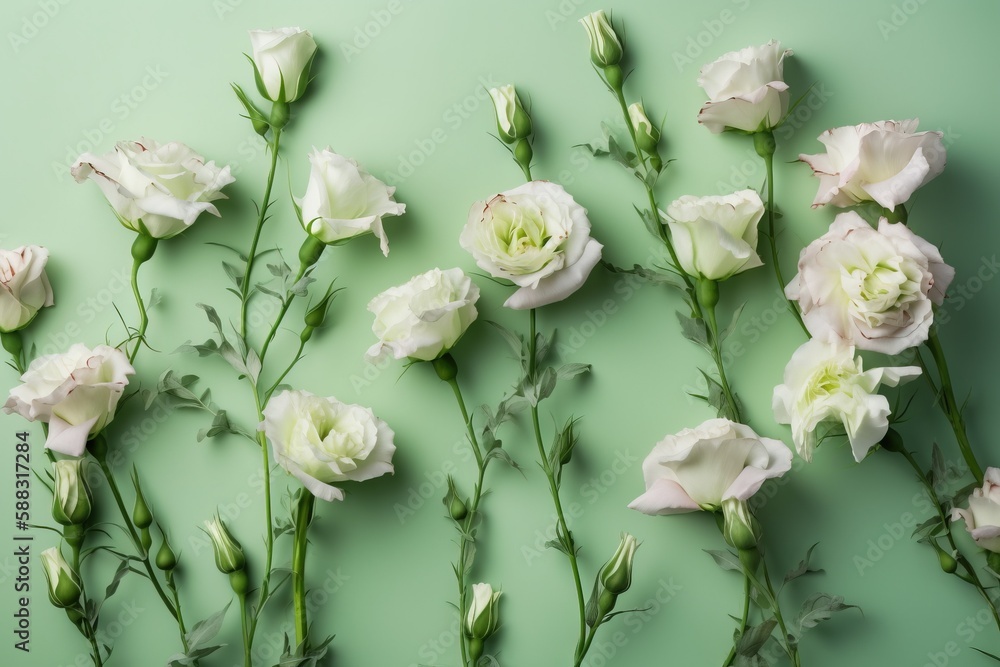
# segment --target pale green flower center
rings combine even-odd
[[[912,261],[897,255],[870,261],[865,265],[854,267],[845,267],[841,282],[849,301],[848,310],[854,318],[864,321],[870,326],[877,327],[889,321],[902,326],[909,304],[921,298],[921,283],[922,275],[919,267]]]
[[[516,202],[503,198],[490,203],[490,217],[486,221],[486,228],[482,230],[479,241],[480,249],[502,270],[511,275],[528,275],[540,271],[561,254],[561,246],[569,234],[560,230],[550,230],[546,224],[543,212],[534,202]]]

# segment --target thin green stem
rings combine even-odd
[[[751,578],[744,573],[744,597],[742,614],[739,628],[739,635],[741,639],[745,635],[748,625],[751,598],[752,584]],[[722,666],[724,667],[730,667],[735,659],[736,655],[736,644],[735,642]]]
[[[275,127],[272,131],[272,138],[268,145],[271,151],[271,159],[263,198],[259,209],[259,213],[254,234],[247,257],[245,271],[240,289],[241,301],[240,332],[242,338],[246,338],[247,313],[253,264],[256,258],[256,252],[269,207],[271,193],[276,172],[281,130]]]
[[[171,570],[166,573],[166,583],[172,594],[173,603],[177,613],[176,619],[180,633],[184,637],[186,643],[187,632],[183,618],[183,617],[178,590],[173,580],[173,575]],[[187,650],[186,645],[184,650]]]
[[[788,639],[789,633],[785,622],[782,615],[779,602],[771,581],[766,562],[761,553],[760,567],[764,577],[765,593],[769,598],[772,604],[773,613],[782,637],[782,642],[791,661],[792,667],[800,667],[801,665],[798,649],[796,644],[789,643]]]
[[[529,182],[533,180],[531,174],[530,165],[526,164],[520,164],[519,164],[526,179]]]
[[[141,548],[141,541],[133,525],[119,488],[105,458],[96,458],[107,481],[126,528],[134,544],[139,551],[139,557],[156,591],[164,605],[175,621],[179,620],[178,612],[162,587],[146,550]],[[188,648],[186,636],[181,631],[181,641],[186,653]]]
[[[742,423],[743,421],[739,407],[734,394],[731,389],[726,372],[723,360],[722,347],[716,315],[716,304],[704,303],[702,305],[709,331],[713,359],[718,371],[721,386],[728,410],[728,416],[731,420]]]
[[[298,347],[297,351],[292,360],[264,394],[264,403],[266,404],[270,399],[273,393],[297,363],[301,360],[306,341],[300,339],[300,343]]]
[[[103,667],[103,660],[100,652],[100,648],[96,640],[96,629],[89,623],[91,622],[84,620],[88,628],[87,637],[91,646],[93,660],[95,667]]]
[[[804,323],[796,303],[784,296],[784,291],[786,284],[782,274],[779,258],[775,227],[774,197],[773,150],[762,155],[765,164],[767,187],[767,200],[766,209],[768,229],[768,235],[773,268],[780,290],[788,305],[790,311],[805,334],[808,338],[810,334]]]
[[[308,529],[312,520],[315,502],[315,496],[305,489],[301,489],[296,511],[294,539],[292,557],[292,580],[296,641],[296,645],[308,647],[308,625],[306,601],[305,570],[308,541]]]
[[[982,469],[977,460],[968,437],[967,429],[961,407],[956,400],[949,369],[943,347],[940,342],[936,329],[932,326],[926,344],[934,359],[939,375],[941,392],[939,396],[939,402],[949,421],[966,464],[973,475],[978,485],[982,485],[984,474]]]
[[[253,615],[244,645],[244,652],[245,660],[251,660],[251,653],[257,625],[265,603],[270,595],[269,587],[273,561],[274,539],[270,476],[270,467],[267,438],[263,431],[257,431],[257,442],[261,449],[266,531],[265,540],[266,548],[264,573],[258,596],[258,602]],[[252,383],[252,389],[258,420],[263,421],[263,406],[261,402],[258,387]]]
[[[459,590],[459,619],[460,623],[467,607],[467,594],[468,584],[466,575],[468,570],[466,562],[469,557],[469,547],[472,542],[471,531],[477,516],[482,495],[485,475],[487,464],[484,460],[475,430],[464,400],[459,383],[455,377],[445,381],[452,389],[466,427],[471,447],[477,462],[478,477],[467,514],[462,524],[462,534],[460,538],[459,558],[456,570]],[[460,632],[460,647],[463,667],[469,666],[468,649],[468,640],[465,636],[464,632]]]
[[[599,628],[603,621],[598,621],[594,626],[590,628],[587,634],[586,639],[582,645],[578,649],[578,654],[575,659],[574,667],[581,667],[581,666],[586,655],[589,650]]]
[[[247,646],[248,634],[248,620],[246,594],[242,595],[239,595],[239,605],[241,617],[241,629],[244,646]],[[245,652],[243,663],[244,667],[252,667],[252,658],[250,652]]]
[[[147,311],[139,289],[138,280],[138,275],[139,269],[143,262],[139,259],[134,259],[131,274],[131,286],[140,316],[140,323],[136,333],[134,346],[129,355],[129,360],[130,364],[134,364],[137,354],[145,339],[145,335],[149,321]]]
[[[295,296],[294,292],[289,292],[282,301],[282,305],[276,318],[263,343],[259,357],[262,362],[265,358],[270,345]],[[302,278],[309,267],[300,263],[300,267],[293,284],[298,283]]]
[[[549,463],[540,427],[538,408],[537,403],[531,406],[532,425],[541,465],[546,476],[557,518],[559,535],[566,539],[566,554],[570,562],[579,610],[579,634],[575,655],[582,659],[586,640],[586,604],[580,574],[575,544],[566,521],[559,493],[559,486]],[[529,362],[528,381],[534,383],[536,378],[536,309],[529,310]]]
[[[945,530],[945,537],[950,549],[956,560],[965,571],[968,578],[958,577],[974,587],[988,604],[998,629],[1000,631],[1000,614],[971,562],[964,556],[958,547],[951,530],[951,522],[937,493],[932,480],[926,474],[909,450],[901,446],[898,451],[906,460],[915,473],[932,503],[940,521]]]
[[[643,178],[642,180],[650,207],[650,213],[654,219],[658,237],[667,249],[672,263],[684,282],[697,318],[701,316],[698,310],[698,305],[694,290],[694,283],[690,276],[682,269],[666,225],[659,220],[659,209],[654,190],[647,179]],[[612,89],[618,102],[636,154],[640,161],[644,175],[649,173],[651,168],[644,153],[639,146],[635,130],[630,119],[627,102],[622,88]]]

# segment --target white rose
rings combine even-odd
[[[591,58],[595,66],[604,68],[616,65],[620,62],[623,55],[623,48],[620,40],[614,28],[603,10],[598,10],[579,20],[587,31],[590,42]]]
[[[229,166],[219,168],[182,143],[174,142],[161,145],[153,140],[144,138],[133,142],[119,142],[113,151],[101,156],[84,152],[70,169],[77,183],[89,178],[99,186],[123,225],[138,232],[145,230],[154,238],[168,238],[183,232],[204,212],[219,216],[218,211],[212,201],[227,198],[220,190],[234,181]]]
[[[822,339],[838,338],[851,342],[860,349],[893,355],[926,341],[933,319],[933,304],[941,305],[947,288],[954,276],[954,269],[945,264],[937,248],[914,234],[903,224],[890,224],[882,217],[876,231],[856,213],[850,211],[838,214],[827,233],[806,247],[800,255],[797,274],[785,289],[787,298],[798,301],[806,327],[813,336]]]
[[[82,344],[75,344],[65,353],[36,358],[21,377],[22,384],[12,389],[3,410],[8,414],[16,412],[29,421],[41,421],[49,424],[49,432],[45,447],[70,456],[80,456],[84,453],[88,439],[102,431],[113,418],[119,401],[131,375],[135,372],[124,353],[118,349],[103,345],[91,349]]]
[[[460,237],[460,245],[473,255],[479,267],[496,277],[510,280],[520,287],[503,305],[513,309],[531,309],[563,300],[582,286],[601,256],[602,245],[590,237],[591,226],[586,211],[559,185],[545,181],[532,181],[473,205]]]
[[[697,120],[715,134],[729,128],[750,132],[772,129],[783,119],[788,107],[788,86],[783,80],[783,59],[793,52],[789,50],[784,50],[777,41],[773,40],[762,46],[745,48],[739,51],[727,53],[701,69],[698,82],[710,99],[702,106]]]
[[[499,624],[499,600],[501,596],[501,591],[494,591],[491,585],[487,583],[477,583],[472,585],[472,594],[468,606],[464,627],[464,632],[468,638],[485,639],[490,637],[496,630]]]
[[[659,442],[642,463],[646,492],[631,503],[629,507],[650,515],[676,514],[700,510],[718,510],[726,499],[747,500],[757,492],[765,480],[781,476],[791,468],[792,452],[780,441],[760,437],[748,426],[720,418],[708,420],[694,429],[686,429]]]
[[[393,443],[394,433],[385,422],[375,417],[370,409],[357,405],[345,404],[332,397],[318,397],[308,392],[287,390],[271,399],[264,411],[264,419],[259,428],[264,431],[272,445],[275,461],[296,478],[316,497],[329,501],[344,499],[343,491],[330,483],[368,480],[394,471],[391,459],[396,448]]]
[[[687,195],[672,202],[666,209],[666,223],[669,227],[676,254],[683,270],[690,275],[715,280],[723,280],[748,269],[762,266],[762,262],[757,254],[758,224],[764,214],[764,206],[758,194],[752,190],[743,190],[729,195],[698,197]]]
[[[382,225],[382,217],[402,215],[406,206],[393,200],[395,187],[390,187],[361,168],[356,161],[333,152],[330,148],[321,151],[315,148],[309,157],[312,166],[305,194],[299,203],[303,225],[307,233],[326,244],[337,244],[370,232],[379,239],[382,253],[388,256],[388,241]]]
[[[846,432],[856,461],[862,461],[870,449],[881,441],[888,431],[890,410],[888,399],[877,392],[880,385],[894,387],[919,375],[922,369],[914,366],[878,368],[864,371],[861,356],[856,357],[854,346],[836,339],[829,342],[813,339],[798,348],[784,370],[784,383],[774,389],[772,407],[777,423],[791,425],[794,444],[801,457],[810,462],[817,443],[816,429],[823,422],[832,421],[841,422]]]
[[[886,121],[834,128],[823,132],[818,139],[828,148],[826,153],[813,155],[801,154],[798,158],[809,165],[821,182],[812,207],[829,204],[839,207],[849,207],[862,202],[873,201],[890,210],[908,201],[914,191],[942,173],[947,159],[941,132],[916,132],[918,119],[901,121]]]
[[[985,470],[983,487],[974,490],[968,499],[968,508],[964,509],[955,507],[952,511],[951,521],[964,520],[968,531],[979,546],[993,553],[1000,553],[1000,469],[990,467]]]
[[[49,254],[48,249],[38,246],[24,246],[11,250],[0,249],[0,332],[7,333],[19,330],[27,326],[34,318],[41,308],[53,305],[53,293],[45,269]]]
[[[304,92],[309,81],[311,66],[318,47],[309,31],[298,28],[281,28],[272,30],[253,30],[249,32],[253,54],[252,58],[259,78],[260,93],[271,101],[292,102],[300,98]]]
[[[459,267],[443,271],[436,268],[413,278],[403,285],[391,288],[375,297],[368,305],[368,310],[376,316],[372,329],[379,341],[367,351],[367,356],[376,358],[387,352],[397,359],[409,358],[432,362],[452,348],[476,318],[478,313],[475,305],[481,295],[478,287]]]

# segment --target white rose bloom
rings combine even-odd
[[[947,159],[941,132],[916,132],[918,119],[901,121],[884,121],[835,128],[823,132],[817,139],[827,147],[827,153],[813,155],[801,154],[798,158],[809,165],[821,182],[812,207],[828,204],[839,207],[849,207],[864,202],[873,201],[890,210],[907,202],[914,192],[942,172]]]
[[[757,227],[764,213],[764,206],[758,194],[752,190],[743,190],[729,195],[699,197],[687,195],[676,200],[666,207],[666,220],[681,268],[690,275],[715,280],[723,280],[743,271],[763,265],[757,253],[758,231]]]
[[[563,300],[581,287],[600,259],[603,246],[590,236],[591,227],[586,211],[559,185],[545,181],[532,181],[473,205],[467,222],[460,235],[460,245],[472,254],[478,266],[495,277],[511,280],[520,288],[503,304],[512,309],[531,309]]]
[[[367,172],[352,159],[341,156],[328,148],[321,151],[315,148],[309,157],[312,166],[305,194],[299,203],[305,231],[325,244],[338,244],[370,232],[379,239],[382,252],[387,256],[389,248],[382,222],[383,216],[397,216],[405,213],[405,205],[397,202],[392,198],[396,188],[387,185]]]
[[[757,492],[766,479],[780,477],[790,469],[792,453],[782,442],[759,436],[748,426],[720,418],[708,420],[694,429],[685,429],[675,435],[670,435],[656,445],[642,464],[646,492],[632,502],[629,507],[650,515],[677,514],[700,510],[717,511],[727,499],[747,500]]]
[[[878,368],[864,371],[861,356],[855,356],[855,346],[836,339],[829,342],[813,339],[798,348],[784,370],[784,383],[774,389],[772,407],[777,423],[791,425],[793,438],[798,453],[805,461],[811,461],[817,441],[816,429],[823,422],[834,421],[842,423],[850,442],[855,460],[861,462],[873,446],[880,442],[888,431],[890,410],[888,399],[877,392],[880,385],[894,387],[919,375],[922,369],[914,366]]]
[[[317,45],[309,31],[298,28],[282,28],[271,30],[253,30],[249,32],[253,53],[252,58],[263,89],[259,92],[272,101],[293,102],[303,95],[309,80],[311,65],[317,49]]]
[[[979,546],[993,553],[1000,553],[1000,469],[990,467],[985,470],[983,487],[974,490],[968,499],[968,509],[954,508],[952,512],[951,521],[964,520],[968,531]]]
[[[781,121],[788,109],[788,87],[783,78],[783,60],[793,52],[783,49],[777,41],[773,40],[762,46],[745,48],[739,51],[727,53],[701,69],[698,82],[710,99],[702,106],[697,121],[714,133],[719,133],[728,128],[750,132],[771,129]]]
[[[345,404],[332,397],[318,397],[308,392],[287,390],[271,399],[264,411],[264,419],[259,428],[264,431],[271,443],[276,462],[301,482],[314,496],[328,501],[343,500],[343,490],[330,485],[335,482],[368,480],[394,471],[391,460],[396,448],[393,443],[394,433],[385,422],[375,417],[370,409],[357,405]]]
[[[219,213],[212,201],[227,198],[220,190],[234,181],[229,165],[219,168],[182,143],[173,142],[162,145],[151,139],[143,138],[132,142],[119,142],[113,151],[101,156],[85,153],[79,157],[70,170],[78,183],[90,178],[99,186],[123,225],[139,233],[144,229],[154,238],[168,238],[183,232],[205,211],[218,217]]]
[[[827,233],[807,246],[800,255],[797,274],[785,289],[787,298],[798,301],[806,327],[813,336],[822,339],[839,338],[853,343],[857,348],[893,355],[926,341],[933,319],[933,304],[942,304],[947,288],[954,276],[954,269],[945,264],[937,248],[914,234],[903,224],[892,224],[882,217],[876,231],[856,213],[850,211],[838,214]]]
[[[481,639],[486,639],[495,632],[499,624],[499,600],[501,596],[501,591],[494,591],[491,585],[487,583],[477,583],[472,585],[472,593],[468,606],[464,627],[464,631],[467,637]]]
[[[372,329],[379,341],[366,352],[369,357],[376,358],[387,352],[397,359],[409,358],[430,361],[437,359],[452,348],[476,318],[478,313],[475,305],[481,295],[478,287],[459,267],[443,271],[436,268],[417,276],[401,286],[393,287],[375,297],[368,305],[368,310],[376,316]]]
[[[53,293],[45,269],[49,254],[48,249],[38,246],[23,246],[12,250],[0,250],[0,332],[8,333],[22,329],[30,323],[41,308],[53,305]]]
[[[118,349],[103,345],[91,349],[82,344],[75,344],[65,353],[36,358],[21,377],[22,384],[13,388],[3,409],[8,414],[16,412],[29,421],[40,421],[50,424],[46,447],[69,456],[82,456],[89,438],[99,433],[114,417],[117,405],[128,382],[128,376],[135,372],[124,353]]]

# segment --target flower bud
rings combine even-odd
[[[55,521],[65,526],[80,524],[84,523],[90,516],[92,507],[92,495],[83,473],[84,459],[66,459],[57,461],[53,465],[55,478],[53,494],[52,514]]]
[[[649,119],[646,114],[642,102],[634,103],[628,107],[629,119],[636,136],[636,141],[640,149],[648,155],[657,155],[657,146],[660,140],[660,131]]]
[[[472,596],[469,602],[464,627],[465,634],[468,638],[484,640],[489,638],[496,630],[499,624],[499,613],[498,602],[502,592],[494,592],[491,585],[487,583],[477,583],[472,586]]]
[[[164,537],[162,544],[155,558],[155,563],[157,568],[163,571],[171,571],[176,567],[177,561],[177,557],[170,547],[166,538]]]
[[[57,547],[53,547],[42,551],[41,556],[44,572],[48,585],[49,600],[55,607],[64,608],[76,606],[81,596],[82,591],[78,575],[74,572]]]
[[[282,28],[271,30],[250,30],[252,50],[252,61],[257,87],[261,95],[274,102],[289,103],[299,99],[304,93],[310,79],[311,69],[317,49],[317,45],[309,31],[298,28]]]
[[[599,575],[600,582],[604,589],[617,596],[627,591],[631,584],[633,561],[634,555],[638,545],[634,536],[624,532],[621,537],[621,542],[612,558],[604,565]]]
[[[723,534],[724,538],[729,545],[741,551],[754,550],[757,546],[761,533],[761,529],[758,521],[753,515],[746,502],[735,498],[723,500],[722,507],[724,517]]]
[[[233,89],[244,108],[255,132],[263,137],[266,134],[270,126],[268,117],[252,103],[240,86],[231,83]]]
[[[449,474],[448,479],[448,490],[443,500],[443,502],[447,508],[452,519],[456,521],[462,521],[468,515],[468,509],[465,503],[459,495],[455,486],[453,477]]]
[[[243,570],[245,563],[245,557],[241,545],[231,534],[222,519],[217,513],[214,519],[204,522],[204,529],[212,541],[217,568],[224,574],[229,574]]]
[[[590,41],[591,60],[595,66],[603,68],[616,65],[621,61],[623,54],[623,47],[614,29],[603,10],[598,10],[579,20],[586,28]]]
[[[509,144],[521,139],[525,139],[532,134],[532,125],[530,117],[520,101],[513,85],[508,84],[497,88],[490,89],[489,93],[494,105],[499,136],[504,142]]]
[[[938,553],[939,563],[942,570],[946,573],[953,574],[957,571],[958,565],[957,560],[950,554],[939,548]]]
[[[229,574],[230,582],[232,590],[239,596],[244,596],[247,594],[249,587],[249,582],[247,574],[244,570],[237,570]]]
[[[306,238],[299,250],[299,259],[302,266],[307,267],[311,267],[317,263],[325,248],[325,244],[310,234]]]
[[[307,312],[304,319],[306,325],[314,329],[324,326],[330,305],[338,290],[333,290],[332,283],[320,301]],[[320,248],[326,247],[321,244]]]
[[[136,496],[132,514],[133,524],[142,530],[147,530],[153,521],[153,518],[140,485],[136,469],[133,466],[132,475],[132,480]]]
[[[158,239],[146,233],[139,232],[136,237],[131,247],[131,254],[134,260],[140,264],[149,260],[155,252],[158,243]]]
[[[458,371],[457,363],[454,358],[450,353],[446,352],[445,354],[431,362],[434,369],[439,378],[445,382],[451,382],[457,377]]]

